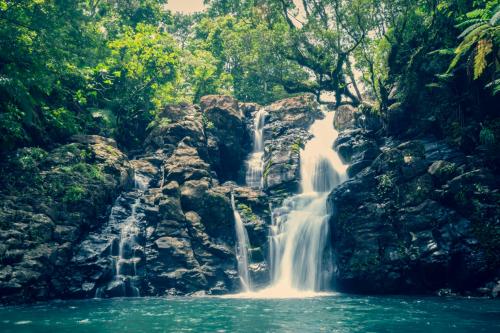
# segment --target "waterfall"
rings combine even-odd
[[[108,284],[96,290],[96,297],[123,296],[140,296],[140,292],[137,286],[137,264],[141,259],[136,253],[136,249],[140,247],[138,239],[141,232],[139,224],[145,218],[144,213],[137,210],[141,204],[141,199],[144,193],[148,189],[150,179],[142,174],[136,172],[134,175],[134,190],[124,193],[117,199],[111,210],[107,228],[103,233],[115,234],[111,241],[109,249],[109,254],[114,263],[114,277]]]
[[[236,207],[235,202],[234,195],[235,194],[231,193],[231,203],[233,211],[235,222],[235,228],[237,239],[236,250],[236,254],[238,265],[238,269],[239,277],[243,291],[248,292],[252,290],[249,272],[249,259],[248,250],[249,240],[247,232],[240,215]]]
[[[254,129],[253,150],[246,162],[246,176],[245,180],[247,186],[257,189],[262,189],[263,185],[263,162],[264,146],[263,133],[265,122],[266,113],[265,109],[261,108],[256,112],[253,125]],[[252,290],[252,286],[249,271],[249,257],[248,250],[249,240],[247,232],[238,210],[236,209],[234,196],[231,192],[231,201],[235,223],[235,229],[237,238],[236,251],[238,266],[239,279],[242,287],[242,291],[247,293]]]
[[[300,155],[301,167],[301,193],[286,199],[281,207],[273,211],[274,218],[271,230],[271,237],[270,252],[272,272],[272,285],[267,289],[268,294],[276,296],[290,296],[318,292],[324,285],[323,253],[327,245],[328,229],[328,214],[326,202],[329,193],[346,178],[346,167],[341,161],[337,153],[331,148],[338,134],[333,125],[334,112],[324,112],[324,118],[316,121],[311,127],[310,131],[313,137],[305,146]]]
[[[259,291],[246,294],[247,297],[277,298],[300,297],[314,296],[326,286],[327,280],[324,273],[330,271],[323,264],[325,251],[327,247],[329,230],[328,225],[327,196],[333,189],[346,179],[347,166],[342,163],[338,155],[332,148],[334,142],[338,135],[333,126],[334,112],[327,112],[323,109],[324,118],[314,122],[310,129],[313,138],[307,142],[300,154],[301,189],[300,193],[286,199],[280,207],[272,210],[270,233],[270,256],[269,261],[271,273],[271,283],[269,287]]]
[[[254,119],[254,128],[253,151],[246,163],[247,164],[246,179],[246,185],[250,187],[255,188],[261,189],[263,186],[263,166],[264,144],[263,131],[265,123],[265,119],[267,114],[264,108],[260,108],[257,112]]]

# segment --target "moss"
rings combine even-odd
[[[17,157],[16,161],[18,166],[23,170],[31,170],[37,167],[40,162],[47,156],[47,152],[40,148],[33,147],[31,148],[24,148],[19,150],[16,157]]]
[[[86,193],[85,189],[82,186],[78,185],[71,185],[65,192],[64,197],[63,195],[62,201],[66,203],[75,203],[83,199]]]
[[[258,220],[258,217],[254,214],[252,208],[247,205],[240,203],[237,206],[237,208],[244,220],[253,222]]]
[[[393,174],[389,172],[390,173],[382,174],[378,179],[378,184],[377,189],[380,195],[385,195],[391,191],[394,186]]]
[[[113,147],[109,145],[105,145],[107,146],[104,146],[104,149],[110,154],[115,157],[119,156],[120,155],[116,148]]]
[[[203,113],[202,118],[202,122],[203,126],[206,130],[210,130],[215,128],[215,126],[213,122],[209,120],[205,113]]]
[[[296,154],[300,153],[300,150],[304,147],[304,143],[303,143],[302,139],[298,138],[291,146],[291,152]]]
[[[72,174],[79,175],[85,178],[90,179],[100,180],[100,181],[104,180],[104,175],[102,171],[98,166],[81,162],[71,166],[67,166],[61,167],[61,170],[66,173]]]
[[[270,159],[266,165],[264,169],[263,175],[264,181],[265,182],[267,182],[267,178],[269,174],[271,168],[274,164],[271,159]]]

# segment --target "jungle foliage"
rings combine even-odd
[[[333,95],[335,104],[369,105],[373,112],[385,115],[392,90],[403,105],[412,111],[412,120],[420,129],[424,120],[433,124],[429,129],[461,145],[468,140],[480,144],[480,133],[489,134],[489,142],[499,139],[500,124],[496,108],[500,87],[500,61],[499,38],[500,6],[497,0],[206,0],[207,11],[191,15],[173,14],[167,10],[163,0],[22,0],[0,0],[0,148],[3,153],[22,146],[46,146],[66,140],[75,133],[94,133],[114,136],[124,148],[133,149],[146,135],[147,125],[166,104],[197,101],[206,94],[230,94],[243,101],[266,103],[298,93],[311,92],[320,100]]]

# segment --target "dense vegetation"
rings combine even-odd
[[[22,146],[48,146],[77,133],[94,133],[114,136],[125,149],[132,149],[141,141],[147,130],[147,125],[167,103],[196,102],[205,94],[230,94],[241,100],[265,103],[296,93],[311,92],[321,99],[332,93],[337,104],[364,105],[369,111],[384,115],[389,111],[389,99],[395,97],[406,108],[411,110],[413,126],[421,132],[427,131],[448,139],[467,150],[482,144],[492,148],[500,137],[500,121],[498,116],[500,16],[498,0],[355,0],[351,1],[333,0],[210,0],[206,12],[189,16],[171,13],[165,9],[165,0],[88,0],[80,1],[58,0],[30,0],[22,1],[0,0],[0,148],[3,153]],[[397,96],[389,96],[392,89]]]

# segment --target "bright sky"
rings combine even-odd
[[[179,12],[187,14],[191,14],[191,13],[203,11],[205,8],[204,3],[203,5],[203,0],[168,0],[167,6],[165,7],[173,12]]]

